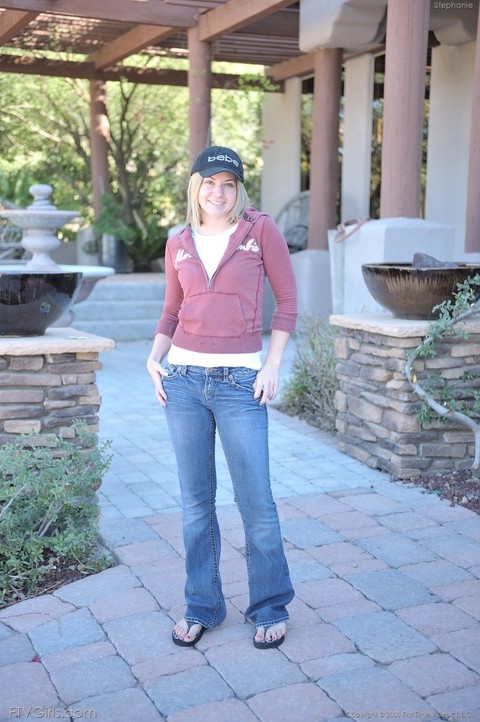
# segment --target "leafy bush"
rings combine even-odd
[[[296,355],[293,362],[292,376],[285,385],[282,395],[281,410],[290,415],[297,415],[314,425],[328,431],[332,431],[335,427],[335,419],[334,398],[337,388],[337,384],[335,372],[336,362],[334,347],[335,338],[338,332],[335,328],[331,327],[326,320],[316,317],[302,317],[300,324],[300,329],[298,334]]]
[[[76,441],[68,441],[53,434],[28,435],[0,446],[0,607],[36,593],[41,583],[50,572],[69,564],[75,564],[78,569],[90,572],[111,565],[108,560],[97,556],[97,530],[98,509],[94,495],[111,460],[107,453],[108,441],[98,446],[95,434],[86,431],[84,424],[77,423],[75,427],[77,435]]]

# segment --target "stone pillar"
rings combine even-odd
[[[189,65],[188,82],[190,99],[189,104],[190,157],[190,167],[198,153],[211,143],[211,72],[210,43],[198,40],[198,28],[190,28],[188,32]]]
[[[328,249],[328,230],[337,226],[336,206],[339,172],[338,152],[342,62],[342,50],[338,48],[316,49],[314,60],[314,92],[310,179],[310,210],[308,248]]]
[[[389,0],[388,5],[386,39],[386,55],[381,185],[380,217],[420,217],[422,148],[425,84],[425,73],[428,38],[430,0]]]
[[[98,416],[101,400],[96,383],[96,373],[102,366],[99,360],[99,353],[114,348],[113,340],[78,331],[72,328],[50,327],[42,337],[0,337],[0,444],[10,441],[20,434],[37,433],[54,433],[64,438],[71,438],[76,435],[72,426],[75,420],[84,421],[89,431],[98,431]]]
[[[95,80],[90,80],[90,116],[91,122],[90,127],[91,169],[93,193],[93,205],[95,216],[99,214],[101,195],[109,189],[108,155],[109,131],[109,124],[106,105],[106,90],[104,82]]]
[[[337,360],[336,373],[338,388],[335,397],[337,439],[340,450],[372,468],[378,468],[399,479],[413,479],[428,472],[448,472],[471,468],[475,451],[475,440],[471,429],[449,421],[434,421],[424,428],[419,423],[416,412],[422,403],[408,381],[403,370],[410,352],[418,346],[427,333],[429,322],[399,319],[370,315],[335,315],[330,317],[330,323],[338,329],[335,350]],[[453,337],[443,341],[435,358],[415,360],[414,367],[420,383],[425,383],[425,377],[438,373],[447,380],[457,401],[473,404],[475,393],[475,380],[480,360],[480,322],[469,319],[464,323],[468,338],[463,341]]]
[[[468,183],[465,240],[465,252],[480,252],[480,246],[480,121],[480,13],[479,11],[477,29],[474,80],[471,119],[469,163],[468,172]]]
[[[370,215],[370,185],[371,163],[372,123],[372,110],[374,79],[374,58],[370,53],[353,58],[345,62],[344,71],[344,121],[342,175],[342,185],[341,220],[343,221]]]

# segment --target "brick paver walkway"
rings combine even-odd
[[[243,620],[247,591],[242,529],[220,450],[219,514],[223,543],[221,573],[230,611],[225,624],[205,634],[195,649],[178,649],[170,640],[173,621],[182,615],[184,573],[179,500],[174,460],[161,411],[144,368],[149,342],[124,343],[104,356],[105,369],[97,377],[102,396],[101,437],[112,439],[115,458],[100,490],[102,537],[118,558],[118,566],[0,612],[0,719],[92,719],[104,722],[322,722],[345,719],[480,720],[480,517],[414,487],[390,482],[387,476],[338,452],[333,438],[272,409],[270,414],[273,485],[282,522],[285,545],[296,592],[286,641],[278,650],[256,651],[252,644],[253,628]]]

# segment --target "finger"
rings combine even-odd
[[[164,387],[157,387],[156,390],[156,395],[159,402],[162,407],[166,407],[167,398],[166,394],[163,388]]]

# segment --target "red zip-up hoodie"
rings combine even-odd
[[[154,332],[166,334],[175,345],[192,351],[211,353],[245,353],[259,351],[262,347],[263,322],[262,317],[265,278],[268,277],[276,302],[276,307],[270,328],[290,332],[294,332],[297,314],[296,287],[294,274],[286,241],[271,217],[252,208],[247,208],[230,238],[224,255],[210,281],[196,250],[190,225],[167,240],[165,259],[166,271],[166,293],[163,312]]]

